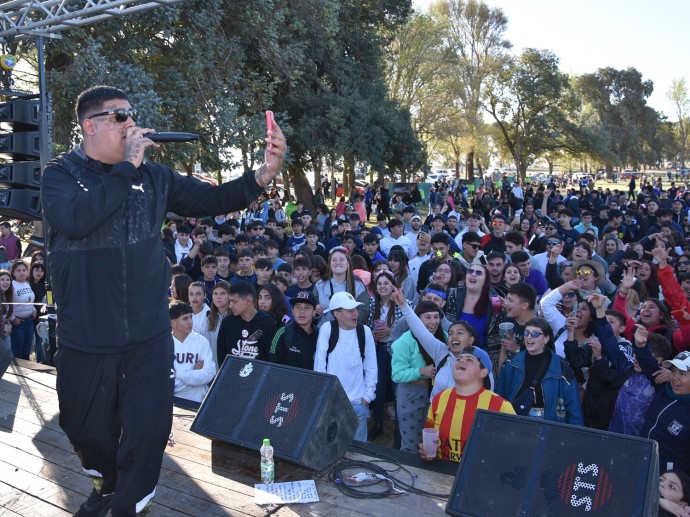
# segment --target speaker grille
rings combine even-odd
[[[250,361],[233,358],[227,358],[204,401],[192,426],[192,430],[213,438],[255,449],[260,448],[263,438],[269,438],[274,447],[276,457],[297,461],[311,429],[323,405],[323,400],[335,378],[300,369],[299,375],[289,376],[276,374],[275,365],[259,361]]]
[[[524,417],[507,416],[483,411],[479,411],[463,455],[446,513],[457,516],[544,516],[595,515],[638,516],[649,515],[645,507],[658,491],[658,452],[656,444],[652,441]]]

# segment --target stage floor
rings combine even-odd
[[[315,479],[320,501],[314,504],[260,507],[254,504],[254,485],[259,476],[259,456],[257,452],[243,450],[217,443],[189,431],[194,412],[175,407],[173,425],[175,446],[167,448],[151,516],[308,516],[349,517],[362,515],[383,516],[444,516],[445,500],[409,494],[377,500],[357,499],[345,496],[328,479],[328,471],[314,472],[280,461],[276,461],[276,482]],[[0,381],[0,516],[71,516],[91,492],[91,481],[83,474],[80,464],[58,422],[58,407],[54,369],[25,361],[11,365]],[[415,486],[432,493],[450,493],[454,476],[421,469],[415,458],[410,458],[411,470],[419,475]],[[347,452],[350,458],[364,460],[372,459],[372,453]]]

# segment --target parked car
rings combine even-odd
[[[445,179],[446,177],[445,170],[444,173],[437,172],[433,172],[427,175],[427,182],[433,183],[437,181],[441,181]]]
[[[638,179],[641,175],[640,171],[626,170],[625,170],[619,175],[619,179],[629,179],[632,177]]]

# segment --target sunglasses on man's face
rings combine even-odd
[[[469,246],[470,246],[475,250],[479,248],[479,244],[475,243],[464,243]]]
[[[579,269],[581,270],[577,270],[576,274],[579,276],[589,276],[595,273],[591,270],[583,270]]]
[[[115,109],[97,113],[86,118],[91,119],[97,117],[105,116],[110,115],[115,115],[115,121],[118,123],[125,123],[130,117],[135,123],[138,116],[137,110],[133,108],[128,109],[118,108],[120,109]]]
[[[555,240],[547,240],[546,243],[548,245],[557,245],[561,243],[561,241]]]

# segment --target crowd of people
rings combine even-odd
[[[385,414],[396,417],[394,447],[417,453],[425,425],[440,429],[439,458],[459,460],[476,408],[485,408],[650,438],[659,442],[661,472],[690,473],[690,253],[688,217],[690,190],[673,185],[665,191],[647,183],[629,193],[577,186],[560,191],[555,184],[481,185],[474,193],[458,182],[435,186],[428,217],[419,214],[420,203],[394,195],[386,212],[376,205],[363,213],[346,203],[339,214],[324,208],[316,218],[299,201],[278,218],[279,195],[270,191],[245,212],[168,223],[162,232],[173,274],[170,292],[177,368],[198,372],[177,377],[175,391],[201,401],[208,383],[227,355],[260,359],[338,375],[360,421],[355,439],[374,439],[382,434]],[[198,333],[208,340],[208,351],[201,353],[175,325],[183,317],[185,331]],[[362,195],[353,192],[352,203],[362,202]]]

